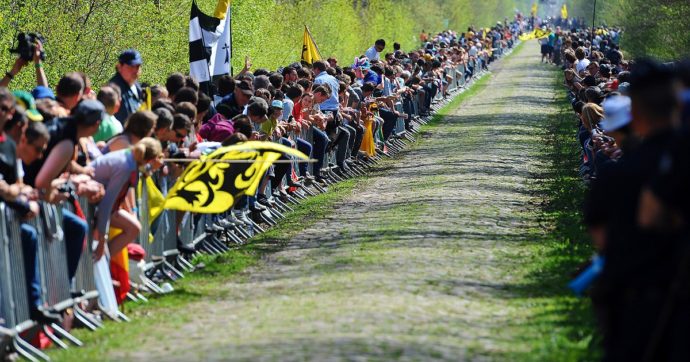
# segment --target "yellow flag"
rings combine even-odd
[[[144,99],[140,106],[138,110],[141,111],[151,111],[152,109],[152,102],[151,89],[150,87],[146,87],[145,89],[144,87]]]
[[[541,39],[547,37],[551,34],[551,31],[549,30],[543,30],[539,28],[538,28],[534,30],[534,37],[538,39]]]
[[[519,38],[521,41],[525,41],[529,40],[534,39],[534,31],[527,33],[523,33],[523,34],[519,36]]]
[[[218,0],[217,5],[214,11],[213,17],[223,20],[225,19],[227,12],[228,9],[231,4],[231,0]]]
[[[165,210],[163,208],[165,200],[163,195],[151,177],[143,177],[145,178],[140,178],[137,187],[137,194],[142,195],[142,189],[145,185],[147,193],[147,209],[149,213],[149,226],[153,223],[158,216]],[[154,240],[153,234],[149,233],[149,241],[151,244]]]
[[[313,64],[314,62],[322,59],[318,48],[306,25],[305,26],[303,37],[303,44],[301,58],[302,62],[309,64]]]
[[[566,19],[568,18],[568,13],[566,4],[564,3],[561,9],[561,18]]]
[[[523,41],[534,39],[541,39],[547,37],[551,34],[551,30],[543,30],[539,28],[535,29],[531,32],[520,35],[519,38],[522,42]]]
[[[535,17],[536,17],[537,12],[538,8],[537,9],[537,4],[536,2],[532,4],[531,11],[531,15]]]
[[[142,188],[145,184],[148,199],[149,221],[151,223],[164,211],[163,206],[165,199],[162,193],[157,187],[155,183],[151,177],[146,177],[144,178],[140,178],[139,182],[137,186],[137,192],[140,196],[142,192]]]
[[[224,212],[231,208],[241,195],[254,195],[264,175],[273,162],[285,154],[308,160],[308,156],[294,149],[270,142],[249,141],[239,144],[220,148],[204,158],[189,165],[169,192],[165,200],[164,208],[199,213],[219,213]],[[249,162],[229,163],[224,161],[251,161]]]

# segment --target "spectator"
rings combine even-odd
[[[118,62],[116,66],[116,74],[111,78],[110,83],[119,88],[121,96],[121,106],[114,116],[123,124],[129,116],[138,110],[144,98],[143,92],[138,80],[141,73],[141,68],[143,61],[140,53],[134,49],[127,49],[120,54],[118,58]]]
[[[575,64],[575,68],[577,73],[580,74],[586,70],[590,62],[586,57],[585,49],[584,47],[580,47],[575,50],[575,55],[577,59],[577,61]]]
[[[57,101],[60,107],[58,115],[60,117],[67,117],[75,106],[81,101],[85,87],[82,77],[77,73],[68,73],[60,79],[56,87]]]
[[[95,180],[104,185],[106,190],[106,196],[98,203],[97,216],[98,245],[94,251],[94,259],[98,260],[104,255],[106,240],[109,252],[114,255],[118,253],[139,236],[141,226],[135,215],[119,208],[132,188],[137,186],[139,170],[144,165],[157,163],[162,156],[161,144],[153,138],[145,137],[129,148],[111,152],[95,160],[92,165],[95,172]],[[109,240],[107,237],[109,225],[123,231]]]
[[[157,119],[155,113],[148,111],[138,111],[128,117],[124,127],[123,133],[111,139],[106,145],[103,150],[103,154],[110,152],[130,147],[137,143],[142,139],[146,137],[150,137],[153,133],[155,128]]]
[[[121,104],[121,101],[119,91],[119,87],[113,86],[103,86],[99,91],[97,95],[97,100],[103,104],[109,117],[103,120],[99,126],[98,132],[93,136],[94,142],[103,142],[108,140],[116,135],[122,133],[123,129],[122,125],[115,116],[119,109]]]
[[[243,81],[237,81],[232,94],[226,96],[220,101],[219,105],[224,105],[227,107],[226,118],[230,119],[238,115],[243,113],[244,107],[249,103],[249,99],[254,95],[254,89],[251,84],[251,83]]]
[[[380,54],[385,48],[386,43],[384,39],[379,39],[377,40],[376,40],[374,45],[368,49],[365,53],[365,56],[371,61],[375,61],[373,60],[379,61],[380,59]]]

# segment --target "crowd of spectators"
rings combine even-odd
[[[137,191],[138,180],[153,177],[165,194],[161,179],[180,175],[185,164],[163,160],[196,158],[219,147],[249,140],[270,141],[297,148],[317,163],[278,163],[264,177],[256,195],[241,197],[231,212],[213,217],[212,230],[223,230],[243,241],[264,224],[271,224],[281,204],[326,190],[330,184],[361,173],[379,159],[401,149],[403,139],[409,139],[419,126],[429,120],[435,104],[450,96],[450,91],[473,78],[513,45],[522,24],[513,22],[480,29],[471,27],[463,34],[447,31],[428,37],[419,49],[406,52],[395,42],[390,50],[384,38],[377,41],[351,64],[343,65],[334,57],[309,64],[294,63],[276,70],[252,69],[249,58],[239,74],[216,79],[213,97],[200,91],[198,81],[181,73],[172,73],[163,84],[147,85],[138,81],[146,66],[139,52],[131,48],[120,53],[113,78],[107,83],[94,88],[87,74],[76,72],[66,74],[51,86],[43,70],[42,43],[35,43],[32,61],[19,57],[0,83],[0,201],[20,219],[24,271],[31,319],[40,325],[59,323],[69,315],[41,301],[42,275],[50,274],[38,260],[41,238],[32,220],[47,218],[46,207],[59,210],[68,273],[66,282],[73,296],[80,296],[74,285],[75,274],[86,247],[85,240],[94,240],[92,255],[95,261],[133,247],[142,230]],[[14,76],[28,68],[36,73],[37,86],[29,91],[8,89]],[[198,245],[184,243],[178,236],[177,249],[181,255],[190,256],[200,251]],[[95,207],[95,220],[86,220],[77,202],[85,199]],[[9,296],[0,294],[1,303],[10,303]]]
[[[688,273],[690,266],[690,255],[688,234],[690,201],[688,197],[690,142],[688,135],[690,103],[690,63],[681,61],[664,63],[651,59],[627,60],[618,45],[621,32],[613,27],[567,31],[556,30],[554,36],[560,50],[553,56],[561,59],[564,72],[564,83],[577,118],[577,140],[581,148],[580,174],[589,188],[584,207],[584,220],[598,255],[596,259],[602,270],[592,285],[591,295],[603,342],[605,360],[616,361],[689,360],[690,352],[687,342],[690,323],[690,301]]]

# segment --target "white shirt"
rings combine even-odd
[[[585,59],[579,60],[576,63],[576,71],[578,74],[582,71],[586,70],[587,66],[591,63],[590,62],[587,58],[583,58]]]
[[[476,46],[474,45],[473,44],[469,51],[469,56],[476,56],[478,52],[478,50]]]
[[[380,53],[376,50],[375,46],[371,46],[365,53],[365,56],[370,60],[380,60]]]

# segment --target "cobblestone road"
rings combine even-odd
[[[539,122],[555,109],[549,97],[553,92],[553,73],[538,65],[537,42],[531,42],[495,67],[487,85],[425,134],[423,142],[375,174],[333,210],[332,215],[299,234],[282,250],[270,255],[225,287],[223,299],[193,303],[189,311],[194,320],[182,330],[142,351],[128,350],[127,358],[154,358],[158,360],[370,360],[492,360],[512,349],[511,340],[530,338],[529,329],[520,327],[530,321],[511,300],[513,286],[520,283],[523,247],[538,228],[535,211],[531,210],[530,176],[541,166],[531,156],[540,146]]]

